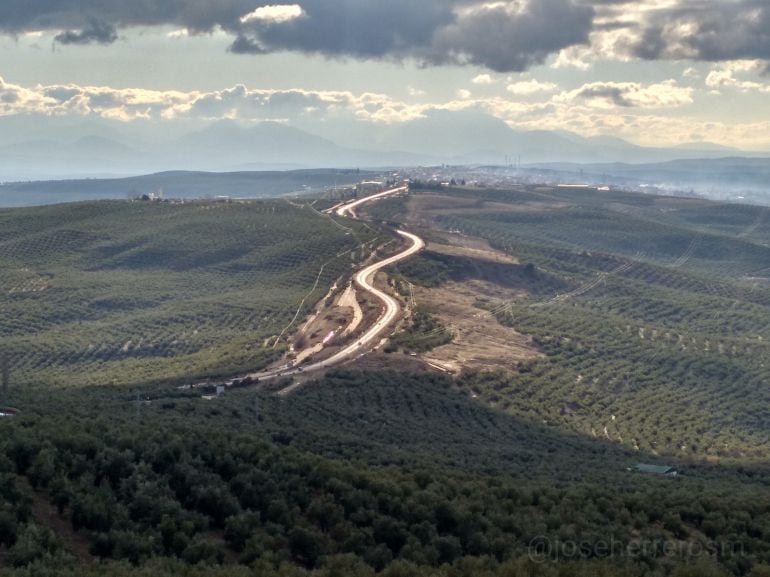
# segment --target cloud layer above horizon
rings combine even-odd
[[[512,100],[497,95],[479,96],[468,93],[447,101],[412,103],[383,93],[296,89],[251,89],[241,84],[215,91],[189,91],[110,88],[106,86],[46,85],[27,87],[9,83],[0,78],[0,117],[16,115],[30,118],[91,116],[114,121],[212,122],[225,119],[247,123],[271,121],[295,125],[315,132],[336,124],[344,130],[353,123],[389,124],[419,121],[437,114],[471,112],[495,118],[523,130],[566,130],[589,136],[608,134],[634,139],[634,135],[648,144],[665,144],[653,137],[664,133],[673,143],[703,140],[704,135],[721,142],[764,147],[770,128],[770,120],[736,123],[698,120],[687,116],[672,117],[668,112],[692,103],[694,90],[673,80],[650,84],[623,82],[591,82],[571,90],[558,91],[556,86],[534,81],[510,83],[504,90],[525,96],[523,100]],[[722,73],[710,75],[705,82],[740,90],[740,83],[727,67]]]
[[[0,9],[0,116],[29,115],[36,123],[49,116],[92,116],[125,122],[144,120],[205,122],[224,119],[252,122],[272,120],[325,131],[345,122],[397,123],[419,120],[437,110],[482,112],[519,129],[569,130],[585,136],[610,135],[645,144],[671,144],[709,140],[732,146],[770,150],[770,108],[765,105],[770,89],[770,2],[763,0],[275,0],[3,0]]]
[[[770,4],[764,0],[645,0],[637,3],[623,0],[365,0],[292,0],[286,4],[241,0],[99,0],[5,0],[0,6],[0,31],[12,35],[55,30],[57,44],[113,44],[123,30],[133,27],[174,26],[192,35],[221,30],[232,36],[230,52],[258,54],[288,51],[361,59],[413,60],[422,65],[476,65],[498,72],[516,72],[544,62],[549,56],[569,48],[599,50],[619,58],[636,58],[650,60],[686,60],[715,62],[744,59],[763,61],[766,72],[770,58]]]

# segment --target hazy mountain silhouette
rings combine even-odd
[[[668,148],[641,147],[614,136],[584,137],[567,131],[515,130],[500,119],[476,110],[454,111],[433,110],[416,119],[401,123],[375,123],[350,120],[334,120],[298,126],[270,121],[247,125],[225,119],[206,126],[183,120],[169,121],[161,134],[147,122],[123,123],[92,117],[73,120],[31,118],[25,121],[32,128],[24,130],[25,118],[0,118],[0,180],[55,178],[59,177],[138,174],[172,169],[209,171],[327,167],[376,167],[446,163],[453,164],[553,163],[654,163],[677,159],[712,158],[734,155],[757,156],[711,143],[695,143]]]

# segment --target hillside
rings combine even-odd
[[[350,185],[367,178],[373,178],[375,174],[354,170],[314,170],[258,171],[218,173],[182,171],[169,171],[146,175],[122,178],[82,179],[24,182],[17,182],[0,184],[0,207],[17,207],[94,200],[125,200],[147,194],[161,194],[164,198],[188,199],[213,198],[219,196],[239,198],[266,198],[294,194],[305,194],[330,187]]]
[[[323,216],[311,206],[277,200],[196,203],[100,202],[0,211],[4,352],[11,360],[10,384],[0,391],[0,404],[21,411],[0,421],[0,575],[100,575],[207,575],[445,577],[763,577],[770,566],[768,368],[770,329],[770,228],[766,209],[632,193],[526,185],[509,189],[414,185],[409,195],[389,197],[359,208],[369,221]],[[423,237],[427,248],[375,280],[408,309],[387,345],[333,370],[230,386],[222,397],[203,399],[204,389],[179,388],[178,384],[257,369],[274,358],[271,337],[315,307],[334,322],[332,284],[351,275],[371,251],[360,244],[383,239],[396,224]],[[673,468],[677,475],[657,475],[636,470],[639,464]],[[291,380],[301,385],[282,395]]]
[[[565,429],[660,454],[725,460],[749,458],[760,462],[770,457],[770,431],[767,410],[770,348],[770,213],[766,208],[597,190],[528,187],[515,190],[450,189],[415,193],[407,204],[397,200],[371,209],[376,216],[420,222],[467,237],[482,237],[503,254],[515,257],[521,265],[494,265],[433,250],[399,267],[407,278],[428,288],[423,298],[441,317],[444,285],[456,292],[487,282],[474,304],[502,323],[529,337],[543,357],[510,362],[503,372],[468,371],[460,376],[460,385],[490,404],[517,415],[540,419]],[[459,320],[450,317],[442,322],[458,326]]]
[[[373,230],[361,227],[349,234],[309,208],[298,208],[284,201],[165,203],[109,201],[0,211],[0,301],[5,312],[0,323],[3,351],[10,359],[11,379],[17,386],[37,385],[75,387],[90,384],[130,384],[175,380],[188,380],[262,366],[274,355],[274,338],[293,319],[301,302],[305,311],[326,293],[332,283],[350,270],[352,258],[361,258],[360,244],[373,239]]]

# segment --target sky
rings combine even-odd
[[[247,123],[271,120],[319,130],[336,122],[390,124],[415,120],[435,110],[479,110],[501,119],[517,130],[568,130],[584,136],[617,136],[641,145],[668,146],[708,141],[748,150],[770,150],[770,2],[763,0],[495,0],[303,0],[284,4],[243,0],[3,0],[0,4],[0,115],[25,118],[31,127],[52,118],[104,118],[129,124],[149,121],[159,131],[182,124],[234,119]]]

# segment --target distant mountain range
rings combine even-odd
[[[565,131],[516,131],[499,119],[477,111],[432,111],[422,118],[395,124],[337,121],[296,126],[273,122],[267,122],[246,126],[227,120],[204,126],[187,121],[170,121],[162,126],[163,135],[159,136],[158,123],[122,123],[88,116],[77,122],[54,118],[0,117],[0,180],[15,180],[129,175],[169,170],[227,171],[338,167],[378,167],[443,164],[564,163],[656,163],[679,159],[705,159],[732,156],[761,156],[710,143],[696,143],[669,148],[654,148],[638,146],[616,137],[584,137]]]

